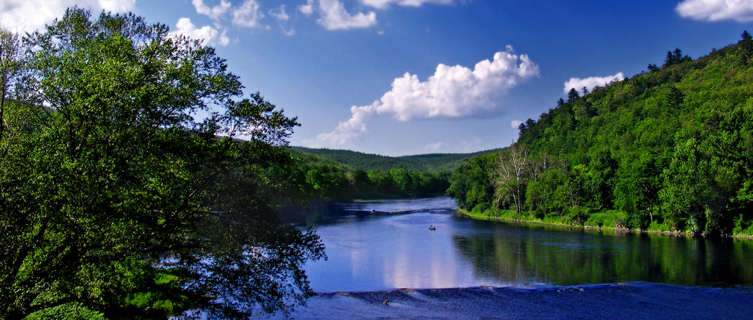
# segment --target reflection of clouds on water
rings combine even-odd
[[[440,219],[430,217],[426,214],[416,214],[415,220],[420,222],[407,224],[412,230],[405,232],[400,232],[391,240],[395,242],[391,261],[382,261],[382,277],[385,288],[444,288],[462,286],[476,286],[484,284],[500,285],[497,281],[479,280],[473,275],[472,270],[461,260],[457,258],[455,250],[446,250],[452,247],[452,239],[447,235],[452,234],[451,224],[446,222],[453,218],[445,216]],[[437,231],[429,231],[426,226],[430,223],[437,226]],[[401,221],[409,220],[402,216]]]
[[[504,225],[454,218],[452,209],[441,214],[422,212],[392,216],[348,216],[329,224],[320,226],[317,232],[325,243],[329,261],[320,261],[307,264],[306,269],[313,289],[320,292],[378,290],[406,287],[413,288],[439,288],[490,285],[536,286],[544,284],[571,284],[598,283],[635,280],[684,284],[753,284],[753,242],[721,242],[691,239],[677,239],[665,237],[613,236]],[[436,231],[427,230],[429,225],[436,225]]]
[[[360,276],[362,271],[366,268],[364,268],[365,263],[362,259],[366,256],[362,250],[351,250],[350,253],[351,270],[351,274],[356,278]]]
[[[452,235],[456,232],[454,224],[464,221],[453,218],[453,210],[446,210],[442,212],[423,212],[392,216],[371,216],[338,220],[338,223],[321,226],[318,231],[327,248],[329,261],[312,263],[306,267],[313,289],[321,292],[343,290],[364,290],[387,289],[402,287],[417,288],[442,288],[462,286],[497,285],[501,284],[492,280],[478,278],[474,275],[473,268],[464,261],[453,248]],[[436,225],[437,231],[428,230],[428,225]]]

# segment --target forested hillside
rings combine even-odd
[[[373,169],[368,170],[360,169],[354,169],[342,163],[315,154],[304,152],[293,152],[292,155],[297,162],[288,180],[299,186],[300,196],[307,199],[330,200],[345,200],[371,198],[411,198],[427,196],[434,196],[443,194],[449,185],[450,172],[437,173],[423,172],[401,168]]]
[[[530,119],[520,126],[520,139],[509,149],[496,154],[476,157],[465,162],[454,173],[448,193],[457,199],[460,206],[472,213],[551,222],[669,231],[678,230],[693,234],[753,234],[753,62],[753,41],[746,31],[739,42],[694,60],[677,50],[670,51],[662,67],[650,64],[647,72],[594,90],[570,91],[566,102],[561,98],[555,107],[534,120]]]
[[[429,172],[433,173],[450,172],[456,169],[465,159],[479,155],[498,151],[499,149],[490,150],[473,153],[441,154],[426,154],[394,157],[363,153],[349,150],[321,149],[317,149],[301,147],[291,147],[295,151],[316,155],[345,165],[357,170],[379,170],[402,169],[418,172]]]

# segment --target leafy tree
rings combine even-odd
[[[496,203],[503,201],[510,197],[515,208],[516,214],[520,214],[522,207],[525,202],[524,198],[526,185],[528,178],[529,166],[528,151],[524,146],[513,145],[511,148],[500,153],[498,160],[497,167],[495,171],[494,184],[496,188]]]
[[[747,62],[753,54],[753,37],[746,31],[744,31],[741,35],[741,39],[738,43],[742,52],[743,63],[747,63]]]
[[[453,197],[461,208],[467,209],[471,209],[478,205],[483,204],[487,205],[491,203],[494,192],[491,175],[498,154],[487,154],[466,160],[455,172],[450,179],[450,185],[446,192],[449,196]]]
[[[58,317],[72,308],[90,316],[128,314],[135,318],[175,315],[197,308],[219,317],[246,318],[255,312],[285,309],[291,303],[300,302],[312,293],[302,267],[305,260],[323,257],[322,244],[314,233],[300,231],[278,220],[276,206],[290,186],[284,180],[293,165],[289,153],[282,148],[297,122],[257,94],[239,100],[243,87],[214,50],[186,37],[169,37],[166,25],[148,24],[138,16],[103,14],[93,18],[87,10],[70,9],[44,31],[28,35],[19,51],[28,52],[24,81],[13,84],[29,94],[17,97],[9,105],[12,121],[5,121],[8,130],[18,136],[0,135],[5,152],[0,160],[0,249],[0,318],[15,319],[31,315]],[[202,120],[193,117],[200,111],[210,115]],[[234,137],[246,137],[249,141],[236,141]]]
[[[580,96],[578,92],[575,88],[571,88],[569,92],[568,93],[568,103],[572,103],[576,101],[576,100],[580,98]]]
[[[13,94],[14,89],[18,88],[17,83],[22,63],[20,49],[20,44],[17,36],[13,34],[0,29],[0,142],[7,133],[6,116],[6,107],[12,103],[11,99],[16,98]]]
[[[687,55],[683,56],[682,52],[683,51],[678,48],[673,51],[669,51],[667,52],[667,56],[665,60],[664,67],[665,67],[678,64],[685,62],[693,60],[688,56]]]

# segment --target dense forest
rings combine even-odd
[[[348,150],[326,149],[319,149],[300,147],[295,147],[290,148],[301,153],[318,155],[323,158],[332,160],[357,170],[382,170],[387,171],[393,169],[403,169],[418,172],[441,173],[451,172],[461,165],[464,160],[476,156],[499,151],[499,149],[488,150],[472,153],[442,153],[400,156],[395,157],[364,153]]]
[[[296,183],[303,198],[328,201],[372,198],[410,198],[443,195],[449,186],[450,175],[464,160],[474,156],[492,153],[498,150],[491,150],[465,154],[430,154],[392,157],[346,150],[316,149],[301,147],[291,147],[290,149],[297,164],[290,179]]]
[[[677,231],[695,235],[753,235],[753,40],[745,31],[740,41],[695,60],[683,55],[680,49],[668,52],[663,66],[648,64],[648,71],[591,91],[573,90],[552,109],[520,125],[518,141],[507,150],[466,160],[453,174],[448,192],[470,215],[561,223],[662,231]]]
[[[435,173],[423,172],[400,168],[384,169],[354,169],[342,163],[310,153],[297,151],[291,154],[296,163],[288,179],[293,184],[299,186],[299,199],[312,199],[322,201],[362,199],[369,198],[408,198],[442,195],[449,186],[450,172]]]

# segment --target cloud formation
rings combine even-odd
[[[308,16],[312,14],[314,10],[314,0],[306,0],[306,3],[298,6],[298,10],[305,15]]]
[[[620,72],[619,73],[612,75],[601,77],[574,78],[571,78],[564,83],[564,87],[563,92],[568,93],[572,88],[579,92],[585,87],[590,91],[598,86],[602,87],[612,82],[625,80],[624,73]]]
[[[504,51],[496,52],[491,60],[486,59],[476,63],[473,69],[458,65],[450,66],[443,64],[438,65],[433,75],[424,81],[414,74],[407,73],[393,80],[390,90],[379,99],[368,105],[351,107],[351,118],[338,124],[334,130],[317,135],[316,143],[325,146],[338,146],[347,143],[366,131],[366,121],[370,116],[388,114],[403,122],[416,119],[455,118],[469,117],[501,109],[504,105],[502,98],[507,91],[522,82],[539,74],[539,67],[525,54],[515,54],[511,46]]]
[[[419,7],[426,3],[435,4],[452,4],[455,0],[361,0],[363,4],[379,9],[383,9],[387,7],[392,4],[400,6]]]
[[[265,16],[260,10],[260,5],[254,0],[245,0],[242,5],[234,9],[232,13],[232,23],[238,26],[250,28],[258,27],[262,26],[260,20]]]
[[[523,122],[519,120],[512,120],[510,124],[512,129],[518,129]]]
[[[358,12],[354,14],[349,13],[345,8],[343,4],[340,0],[319,0],[319,8],[320,18],[316,21],[328,30],[346,30],[358,28],[367,28],[376,25],[377,21],[375,12],[371,11],[367,13],[362,12]]]
[[[375,11],[359,11],[352,13],[347,10],[342,0],[306,0],[305,2],[297,6],[298,11],[306,16],[310,16],[317,12],[319,17],[316,21],[326,29],[331,31],[338,30],[345,30],[374,27],[378,23]],[[360,0],[362,5],[378,9],[385,9],[392,5],[408,7],[419,7],[425,4],[443,4],[445,5],[454,3],[457,0]]]
[[[221,0],[220,3],[213,7],[209,7],[204,4],[203,0],[192,0],[192,3],[197,13],[200,14],[205,15],[209,17],[214,20],[217,20],[229,10],[231,6],[231,4],[225,0]]]
[[[727,20],[733,20],[741,23],[753,21],[753,1],[747,0],[685,0],[678,4],[675,9],[678,14],[683,17],[703,21],[709,21],[713,22]]]
[[[97,11],[102,10],[118,13],[126,12],[132,10],[135,4],[135,0],[28,0],[2,0],[0,3],[0,27],[13,32],[31,32],[39,30],[46,24],[62,16],[68,7],[76,6]]]
[[[281,4],[277,10],[270,10],[269,13],[270,15],[280,21],[288,21],[290,18],[285,9],[285,5]]]
[[[190,38],[202,41],[202,45],[227,46],[230,41],[226,34],[226,30],[218,31],[219,27],[217,28],[207,25],[199,28],[194,25],[189,18],[184,17],[179,19],[176,25],[176,29],[170,33],[171,36],[184,35]]]

